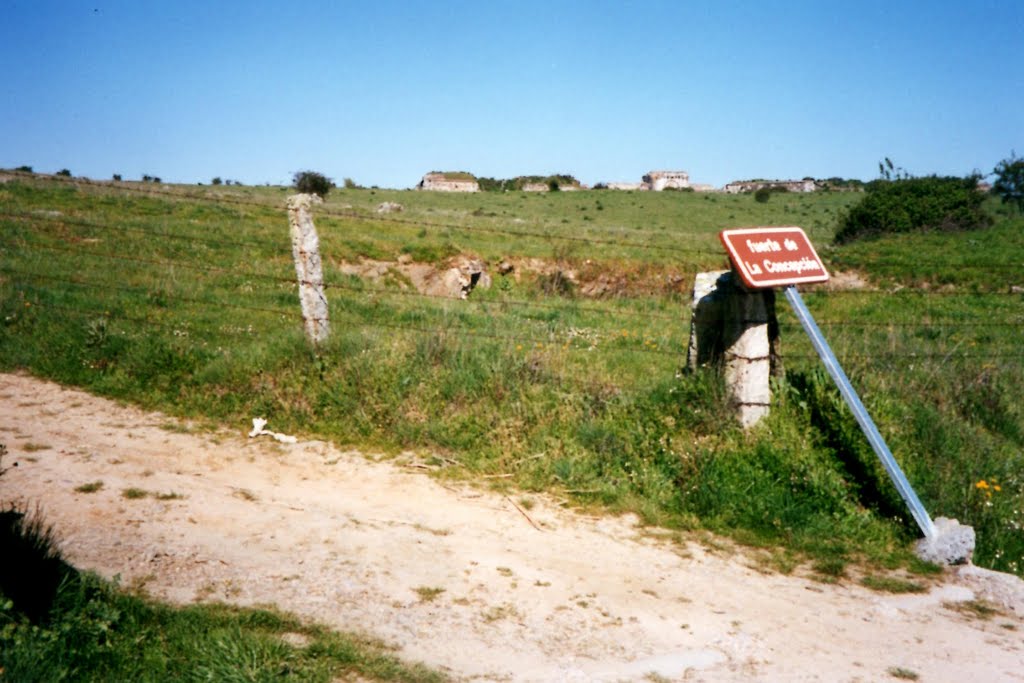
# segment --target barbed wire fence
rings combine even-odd
[[[0,273],[8,286],[21,293],[29,307],[85,319],[117,319],[161,333],[177,325],[177,319],[167,313],[172,304],[215,314],[219,310],[258,318],[270,329],[301,324],[302,317],[295,304],[297,281],[288,271],[283,226],[280,244],[146,226],[0,209],[0,220],[32,232],[31,241],[5,230],[0,240]],[[655,358],[681,368],[685,362],[690,310],[682,296],[672,302],[678,313],[632,310],[615,302],[553,296],[532,298],[503,295],[459,300],[409,289],[380,286],[327,269],[324,287],[339,294],[330,301],[332,315],[347,327],[425,337],[442,333],[500,344],[510,349],[558,348],[561,353],[593,355],[603,353]],[[1010,319],[994,320],[988,315],[922,315],[921,320],[819,320],[819,327],[837,330],[846,360],[863,365],[925,361],[983,363],[1024,360],[1024,348],[976,333],[980,330],[1004,330],[1024,326],[1024,305]],[[333,219],[391,223],[417,229],[492,233],[503,237],[565,240],[585,246],[588,257],[599,259],[605,246],[704,256],[723,256],[717,250],[701,247],[673,247],[630,240],[552,234],[543,231],[423,221],[348,210],[325,210],[322,214]],[[178,243],[185,249],[201,246],[212,254],[236,248],[252,256],[250,267],[199,263],[193,259],[121,253],[85,236],[47,235],[46,226],[90,234],[121,235],[155,243]],[[819,288],[807,292],[809,306],[829,309],[828,300],[884,297],[928,304],[931,300],[998,298],[1017,305],[1024,297],[1012,291],[952,291],[903,288],[896,291],[861,289],[835,290]],[[285,225],[283,208],[277,204],[150,188],[117,189],[169,199],[228,204],[280,214]],[[796,321],[780,316],[781,330],[797,349],[785,355],[786,361],[812,362],[817,358],[799,343],[801,334]],[[178,277],[189,272],[189,283],[201,283],[210,291],[201,297],[152,283]],[[360,309],[378,307],[382,300],[402,302],[400,320],[382,320],[363,315]],[[572,322],[557,322],[555,318],[576,318],[593,317],[593,328],[606,330],[598,341],[579,335]],[[907,343],[905,338],[926,339],[950,334],[966,337],[938,350]],[[62,259],[91,265],[71,274],[54,274],[41,265],[50,259]],[[139,285],[114,285],[94,275],[115,269],[131,272]],[[452,312],[482,311],[495,322],[484,329]],[[540,332],[524,328],[524,320],[537,311],[551,316]],[[138,301],[162,298],[161,308],[139,311]],[[1012,264],[954,264],[958,267],[1010,268]],[[93,292],[94,306],[83,303],[82,291]],[[624,339],[612,330],[634,327]],[[75,184],[107,185],[73,178]],[[631,387],[644,386],[644,377],[638,377]],[[650,335],[634,328],[651,328]],[[75,298],[74,305],[61,300]]]

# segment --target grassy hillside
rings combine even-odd
[[[776,387],[772,417],[748,435],[731,424],[717,377],[683,374],[693,274],[727,266],[716,232],[727,227],[798,224],[806,229],[832,270],[857,271],[869,288],[807,291],[804,296],[929,511],[974,525],[979,535],[977,563],[1022,573],[1022,355],[1018,343],[1024,300],[1011,286],[1024,286],[1024,220],[1004,212],[985,233],[909,235],[830,248],[837,217],[860,197],[856,193],[778,194],[761,204],[752,197],[673,192],[476,193],[471,195],[374,190],[335,190],[317,215],[333,330],[328,345],[314,353],[302,337],[285,211],[286,187],[196,187],[69,181],[20,175],[0,186],[0,368],[18,368],[154,408],[248,428],[251,416],[268,416],[274,429],[394,452],[410,448],[432,458],[443,474],[555,492],[576,503],[638,512],[651,522],[675,528],[710,528],[746,542],[804,552],[826,573],[839,573],[849,559],[912,565],[905,547],[917,533],[784,304],[780,310],[787,378]],[[373,281],[342,273],[341,265],[365,259],[442,263],[455,253],[517,264],[518,270],[462,301],[422,296],[397,273]],[[403,204],[401,213],[375,213],[384,201]],[[601,297],[583,296],[585,283],[600,283]]]

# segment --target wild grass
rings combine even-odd
[[[917,582],[890,576],[883,576],[869,575],[862,578],[860,582],[863,586],[879,592],[885,592],[898,594],[909,593],[922,593],[927,591],[927,587],[923,584]]]
[[[161,187],[161,195],[96,184],[23,179],[0,186],[0,369],[20,369],[173,414],[247,427],[253,415],[267,416],[280,431],[390,452],[413,448],[434,454],[444,476],[499,479],[524,491],[550,491],[583,506],[639,513],[645,521],[674,529],[707,529],[735,536],[750,546],[782,546],[828,568],[860,561],[910,567],[909,541],[919,534],[789,311],[780,307],[786,377],[775,386],[772,416],[748,434],[732,422],[721,382],[713,373],[682,374],[688,330],[688,298],[694,272],[727,266],[716,232],[745,225],[804,226],[832,270],[857,270],[870,281],[868,290],[805,290],[804,297],[929,512],[973,525],[978,533],[977,564],[1022,573],[1023,418],[1018,389],[1024,382],[1017,332],[1024,321],[1024,299],[1018,291],[1024,221],[994,209],[996,224],[986,232],[908,235],[830,247],[837,219],[857,193],[787,194],[759,204],[751,196],[617,192],[454,194],[383,190],[335,190],[317,216],[333,330],[328,343],[313,351],[302,338],[282,188]],[[526,271],[503,277],[463,301],[421,297],[399,278],[370,281],[342,274],[339,264],[364,257],[391,261],[406,253],[436,263],[455,253],[475,254],[491,263],[537,259],[580,277],[605,277],[617,283],[603,298],[591,298]],[[404,204],[402,214],[377,215],[373,209],[384,200]]]
[[[0,607],[0,669],[7,680],[81,680],[85,681],[140,680],[291,681],[334,681],[356,676],[359,680],[423,682],[445,680],[445,676],[419,665],[403,663],[393,656],[386,645],[360,636],[334,632],[273,611],[230,607],[217,604],[170,607],[128,594],[94,576],[84,575],[61,586],[51,617],[38,624],[31,624],[8,607]],[[292,645],[286,636],[300,634],[305,645]]]

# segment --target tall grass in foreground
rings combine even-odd
[[[746,224],[803,224],[822,245],[848,195],[784,196],[759,205],[750,197],[636,194],[610,192],[458,196],[348,190],[332,193],[321,228],[334,333],[316,353],[302,339],[283,211],[269,206],[118,194],[102,189],[9,183],[1,187],[0,364],[171,412],[247,428],[251,416],[269,416],[275,428],[363,447],[419,450],[451,476],[503,475],[487,480],[558,493],[579,504],[639,512],[647,521],[673,528],[710,528],[758,545],[782,543],[832,566],[858,557],[891,565],[908,562],[907,543],[917,533],[788,311],[781,310],[787,379],[776,387],[773,415],[749,434],[733,426],[720,383],[711,373],[681,374],[688,328],[687,290],[694,271],[723,265],[716,229]],[[973,261],[1012,265],[1024,254],[1020,221],[1004,217],[991,230],[1005,239],[998,254],[973,234],[906,236],[821,250],[827,261],[878,279],[890,291],[807,292],[806,299],[929,511],[974,525],[979,532],[978,563],[1022,572],[1022,418],[1018,388],[1024,380],[1016,333],[1024,319],[1024,301],[979,275]],[[501,279],[462,302],[419,297],[398,277],[373,283],[341,274],[337,264],[364,256],[388,259],[414,253],[427,260],[465,251],[498,258],[555,258],[568,266],[602,269],[612,276],[683,277],[684,288],[641,287],[602,299],[583,299],[529,274]],[[400,223],[375,218],[370,209],[384,199],[408,204]],[[245,188],[251,197],[274,195],[274,190]]]
[[[363,637],[341,634],[268,610],[234,608],[220,605],[167,606],[127,594],[93,575],[82,575],[61,585],[52,613],[38,624],[29,621],[12,609],[10,601],[0,604],[0,679],[15,681],[293,681],[326,683],[357,674],[361,680],[420,682],[444,681],[444,676],[420,666],[401,663],[383,644]],[[293,644],[297,636],[304,644]]]

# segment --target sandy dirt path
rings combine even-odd
[[[0,499],[39,502],[73,563],[174,602],[223,601],[245,605],[270,604],[338,629],[367,632],[397,646],[401,656],[445,670],[456,680],[501,681],[892,681],[897,667],[926,681],[1024,681],[1024,581],[972,568],[950,571],[925,594],[899,596],[872,592],[850,580],[831,586],[801,575],[762,574],[749,551],[716,551],[699,542],[673,542],[627,517],[597,518],[575,513],[537,495],[528,509],[515,497],[440,483],[401,461],[381,462],[316,441],[283,446],[264,437],[247,439],[248,424],[214,434],[189,430],[188,424],[22,375],[0,374],[0,441],[9,446],[8,471],[0,481]],[[984,597],[1002,610],[988,620],[972,617],[962,604]],[[122,492],[129,487],[181,498],[125,498]],[[103,486],[94,493],[75,492],[76,487],[99,480]]]

